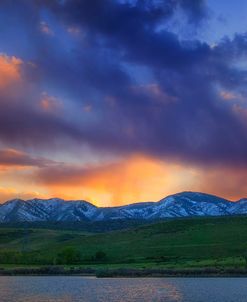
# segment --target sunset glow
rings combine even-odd
[[[170,1],[168,6],[162,1],[70,1],[25,1],[19,0],[9,5],[7,0],[0,3],[1,42],[0,53],[0,202],[15,198],[46,198],[83,199],[100,206],[118,205],[144,201],[157,201],[168,195],[183,191],[202,191],[234,200],[247,196],[247,92],[246,77],[247,37],[238,10],[233,4],[222,1]],[[240,1],[242,11],[247,11],[246,1]]]
[[[3,89],[10,85],[13,82],[20,80],[20,67],[22,63],[22,61],[14,56],[10,57],[4,54],[0,54],[0,89]]]

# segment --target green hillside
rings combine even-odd
[[[168,268],[203,267],[247,267],[247,217],[227,217],[223,218],[201,218],[172,220],[125,230],[96,234],[67,230],[30,229],[26,230],[22,228],[0,228],[0,266],[13,265],[78,265],[88,267],[137,267],[147,268],[164,267]]]

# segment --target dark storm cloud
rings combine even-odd
[[[181,68],[185,65],[198,62],[202,58],[209,53],[208,45],[204,43],[195,42],[192,48],[183,47],[174,33],[163,30],[158,32],[157,28],[167,21],[170,17],[174,15],[178,7],[182,8],[189,14],[190,18],[200,19],[204,17],[204,1],[181,0],[147,1],[136,1],[135,4],[128,2],[120,4],[116,1],[107,0],[103,1],[97,0],[92,2],[88,1],[65,1],[65,5],[57,5],[50,3],[55,14],[71,24],[78,24],[82,26],[84,30],[88,30],[89,35],[93,36],[102,48],[108,48],[113,49],[122,54],[122,59],[147,65],[153,67],[162,65],[166,67],[177,68]]]
[[[27,100],[13,106],[0,106],[0,137],[2,141],[28,145],[39,145],[49,149],[56,143],[71,141],[88,144],[97,150],[118,153],[144,152],[151,155],[204,163],[247,164],[247,126],[244,119],[245,109],[243,105],[234,110],[235,103],[226,103],[220,96],[220,91],[234,91],[240,89],[243,94],[247,76],[245,69],[237,66],[238,60],[245,58],[247,51],[246,35],[237,35],[231,40],[226,38],[213,46],[198,40],[184,41],[166,27],[166,22],[180,10],[188,17],[188,22],[196,27],[209,15],[204,1],[183,0],[151,1],[113,1],[107,0],[83,1],[66,1],[38,1],[34,4],[30,1],[16,1],[28,6],[33,14],[29,14],[21,26],[30,45],[27,55],[38,67],[34,69],[23,66],[25,79],[40,87],[51,87],[53,91],[58,91],[69,98],[71,112],[75,112],[73,118],[48,114],[37,110],[34,95],[31,102]],[[80,32],[79,38],[75,41],[63,33],[60,27],[64,30],[77,27]],[[11,15],[11,11],[17,12],[17,5],[13,2],[11,7],[4,2],[1,8]],[[141,68],[146,68],[150,81],[145,81]],[[80,115],[83,106],[87,106],[89,112]],[[40,24],[46,25],[42,32]],[[12,22],[10,17],[6,22]],[[73,106],[81,109],[75,110]]]
[[[73,125],[61,119],[25,107],[23,108],[18,108],[8,107],[0,110],[0,136],[2,141],[6,142],[10,145],[14,145],[31,146],[38,148],[45,144],[47,147],[50,143],[51,146],[60,145],[61,137],[65,140],[69,141],[72,139],[74,142],[83,138],[82,132]]]

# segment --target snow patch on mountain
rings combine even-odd
[[[81,200],[75,200],[67,201],[58,198],[44,199],[31,199],[26,201],[19,199],[10,200],[0,206],[0,222],[25,222],[74,221],[101,221],[121,219],[139,219],[152,220],[178,217],[211,216],[242,215],[247,213],[247,199],[242,199],[238,201],[234,202],[212,195],[196,192],[183,192],[166,197],[158,202],[152,202],[136,203],[124,206],[114,207],[97,207],[87,201]]]

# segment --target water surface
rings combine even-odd
[[[186,302],[247,302],[247,278],[133,278],[113,278],[101,279],[85,277],[56,276],[42,277],[16,276],[18,277],[0,277],[0,302],[77,302],[81,301],[98,302],[121,302],[136,301],[145,302],[158,301],[173,302],[177,301]]]

